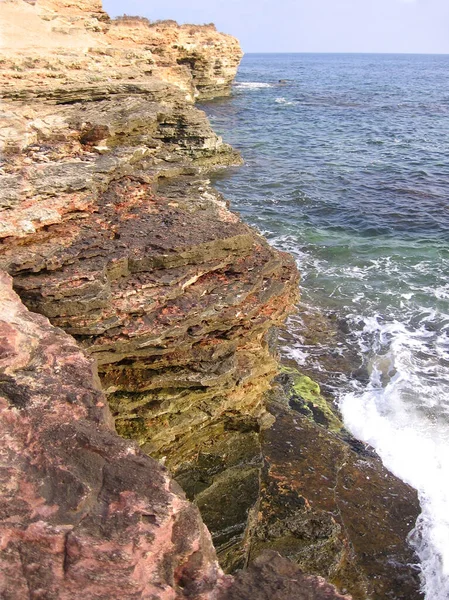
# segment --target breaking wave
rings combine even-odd
[[[367,374],[363,382],[342,378],[337,395],[346,424],[353,434],[373,446],[389,469],[416,489],[423,509],[409,540],[419,555],[426,600],[449,600],[449,176],[447,122],[448,99],[446,85],[449,60],[448,56],[292,55],[250,55],[244,58],[239,76],[241,90],[266,88],[256,94],[237,93],[229,103],[215,104],[208,111],[229,142],[241,149],[247,165],[217,185],[237,210],[281,249],[294,253],[300,268],[303,304],[323,309],[348,325],[347,343],[358,352]],[[320,352],[301,342],[301,322],[292,321],[285,351],[295,361],[319,368]],[[288,80],[281,92],[277,81]]]
[[[354,435],[374,447],[389,470],[408,483],[418,491],[422,512],[409,538],[420,558],[426,597],[430,600],[447,600],[449,596],[449,341],[447,333],[449,317],[433,313],[415,329],[399,321],[387,322],[378,316],[355,320],[364,321],[360,335],[360,347],[370,371],[370,382],[366,388],[354,384],[355,390],[342,394],[339,402],[345,423]]]
[[[238,82],[233,85],[234,88],[237,89],[253,90],[273,87],[273,85],[268,83],[258,82]]]

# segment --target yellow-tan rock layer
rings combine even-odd
[[[51,98],[59,102],[89,99],[92,90],[105,95],[122,91],[144,92],[152,76],[174,84],[182,89],[187,100],[228,94],[242,54],[238,41],[231,36],[217,32],[213,25],[199,26],[185,25],[179,26],[173,21],[151,23],[145,19],[122,18],[112,21],[103,11],[100,2],[61,0],[38,0],[34,3],[23,0],[6,0],[0,3],[0,82],[3,97],[23,98],[38,97]]]
[[[0,89],[3,99],[0,134],[2,149],[0,200],[0,267],[14,277],[14,287],[27,306],[76,338],[87,354],[96,359],[100,376],[121,436],[135,439],[146,453],[164,460],[180,477],[195,467],[200,452],[217,443],[224,457],[219,472],[229,468],[226,448],[251,446],[247,459],[254,461],[253,439],[268,420],[263,397],[278,369],[269,347],[269,334],[292,310],[297,297],[298,275],[293,258],[270,247],[264,239],[228,210],[226,201],[209,185],[208,172],[217,167],[241,162],[239,156],[213,132],[205,116],[189,100],[227,93],[242,53],[235,39],[216,32],[214,27],[177,26],[173,21],[150,25],[145,19],[108,20],[99,3],[51,2],[28,3],[16,0],[0,5],[7,23],[0,65]],[[232,555],[227,567],[243,564],[243,542],[249,510],[257,493],[257,465],[251,465],[237,476],[250,491],[218,545]]]

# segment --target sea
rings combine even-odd
[[[332,392],[350,432],[376,450],[388,469],[417,490],[422,512],[408,539],[418,552],[426,600],[449,600],[449,55],[301,54],[247,54],[243,60],[230,98],[211,102],[204,106],[215,130],[242,153],[245,165],[218,177],[215,184],[238,212],[279,248],[294,254],[301,272],[302,309],[316,308],[342,319],[368,376],[364,379],[343,375]],[[301,365],[312,359],[309,348],[302,344],[300,322],[293,316],[289,323],[291,341],[282,351]]]

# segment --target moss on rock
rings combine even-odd
[[[281,373],[287,381],[286,391],[288,400],[291,407],[317,423],[336,433],[342,432],[343,424],[331,407],[331,401],[326,399],[322,393],[319,384],[306,375],[302,374],[299,370],[291,367],[281,366]]]

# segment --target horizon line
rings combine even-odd
[[[244,54],[352,54],[361,55],[359,54],[368,55],[417,55],[440,56],[449,56],[449,52],[413,52],[369,51],[244,51]]]

